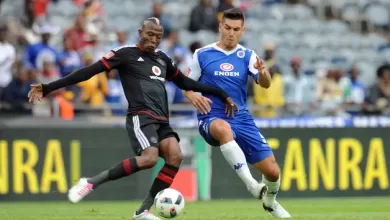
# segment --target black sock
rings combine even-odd
[[[137,211],[136,214],[140,214],[141,213],[145,210],[149,210],[153,204],[155,196],[162,190],[170,187],[172,183],[174,178],[178,172],[179,168],[168,164],[165,164],[158,174],[153,183],[149,193],[147,197],[144,200],[141,206]]]
[[[128,176],[139,171],[136,160],[135,158],[129,158],[131,159],[127,159],[123,160],[120,164],[115,165],[108,170],[104,171],[93,177],[89,178],[88,177],[88,182],[92,184],[94,189],[101,184],[106,182],[110,180],[115,180],[121,178],[125,176]]]

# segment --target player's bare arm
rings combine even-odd
[[[261,87],[265,88],[269,88],[271,84],[271,76],[268,70],[267,69],[265,64],[263,60],[256,56],[256,61],[254,64],[254,68],[256,68],[258,70],[259,74],[258,78],[256,79],[256,83],[260,85]]]
[[[229,96],[226,92],[218,88],[216,88],[204,85],[192,79],[187,77],[184,74],[180,73],[174,79],[173,81],[180,89],[188,91],[189,90],[197,92],[201,92],[201,93],[214,95],[219,97],[224,101],[226,105],[225,112],[229,118],[230,114],[233,118],[234,116],[234,112],[236,108],[238,112],[239,110],[237,105],[236,104]]]
[[[195,108],[202,114],[206,114],[210,112],[211,110],[210,104],[212,103],[212,100],[197,93],[193,91],[183,91],[184,96],[188,99]]]
[[[55,81],[48,84],[43,84],[31,85],[31,88],[28,94],[29,102],[33,103],[34,105],[37,98],[40,102],[43,97],[44,97],[51,92],[61,88],[76,84],[85,81],[89,79],[95,75],[105,71],[103,65],[99,62],[95,63],[80,69],[72,73],[65,77]]]

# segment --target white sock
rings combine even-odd
[[[267,193],[263,199],[266,205],[268,206],[272,206],[274,203],[276,199],[276,196],[279,190],[280,186],[280,176],[279,179],[275,182],[271,182],[266,179],[264,175],[262,177],[262,181],[268,188],[268,189]]]
[[[220,146],[221,151],[229,165],[233,168],[242,181],[244,182],[248,189],[252,189],[256,187],[259,183],[252,176],[247,164],[245,156],[243,152],[237,143],[233,140],[233,141],[227,143]]]

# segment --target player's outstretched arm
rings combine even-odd
[[[33,103],[34,104],[36,99],[40,100],[44,97],[51,92],[61,88],[69,86],[89,79],[95,75],[105,71],[105,70],[101,62],[97,62],[95,63],[80,69],[72,73],[65,77],[47,84],[45,84],[31,85],[31,89],[28,94],[29,102]]]
[[[256,61],[254,64],[254,68],[256,68],[258,70],[259,74],[256,80],[256,83],[260,85],[261,87],[265,88],[269,88],[271,84],[271,76],[267,69],[265,64],[263,60],[260,60],[258,56],[256,56]]]
[[[173,82],[181,89],[186,91],[191,90],[196,92],[200,92],[204,94],[209,94],[217,96],[221,98],[226,104],[226,113],[229,117],[230,115],[234,116],[234,113],[235,107],[238,111],[238,107],[225,91],[221,90],[221,89],[208,86],[202,84],[188,77],[187,77],[180,72],[179,72],[177,76],[173,79]]]

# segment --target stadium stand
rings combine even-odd
[[[309,115],[313,116],[340,115],[389,114],[390,102],[390,67],[386,65],[390,59],[389,32],[390,2],[386,0],[371,1],[367,0],[319,0],[295,1],[269,0],[213,1],[205,0],[197,1],[177,0],[161,1],[143,0],[141,5],[137,0],[73,0],[41,1],[37,3],[32,0],[18,1],[6,0],[1,3],[0,10],[1,32],[8,34],[8,44],[0,41],[1,51],[11,51],[0,55],[0,79],[1,115],[59,115],[58,104],[63,103],[73,105],[76,117],[96,112],[100,115],[123,115],[126,104],[116,72],[107,73],[106,77],[95,77],[85,83],[54,94],[37,108],[26,105],[29,84],[35,82],[46,82],[68,74],[73,70],[96,60],[105,54],[110,48],[137,42],[137,30],[142,20],[151,16],[159,17],[167,33],[160,48],[174,58],[184,73],[191,59],[192,45],[206,45],[217,40],[218,36],[215,24],[219,19],[218,12],[227,7],[239,7],[245,12],[247,30],[241,44],[253,49],[266,61],[271,72],[280,83],[269,91],[255,91],[252,81],[248,82],[248,102],[258,117],[276,117]],[[176,88],[167,89],[173,111],[180,117],[180,111],[193,109]],[[48,45],[41,42],[41,34],[51,35]],[[266,98],[281,93],[280,99],[270,99]]]

